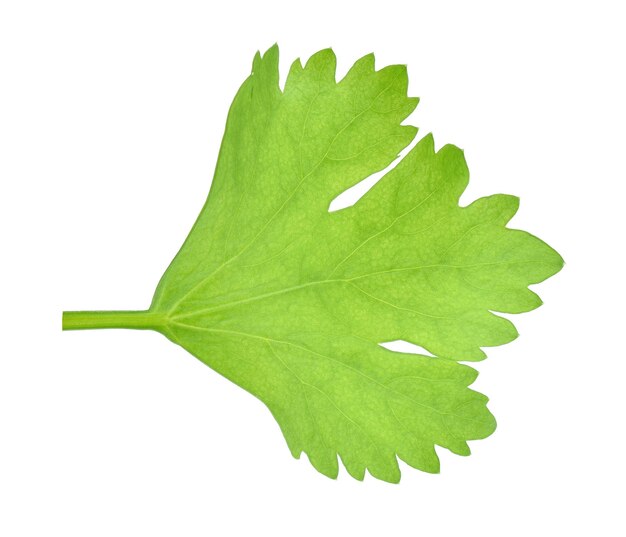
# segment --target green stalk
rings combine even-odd
[[[62,330],[100,329],[123,328],[126,329],[146,329],[161,330],[164,325],[164,315],[145,310],[143,311],[64,311],[62,319]]]

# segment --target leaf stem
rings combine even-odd
[[[100,329],[121,328],[128,329],[151,329],[159,331],[163,329],[166,320],[162,314],[146,310],[130,311],[64,311],[62,318],[62,330]]]

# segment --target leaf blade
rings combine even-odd
[[[541,305],[541,299],[529,288],[560,271],[564,261],[554,249],[529,233],[507,227],[519,206],[517,197],[499,194],[478,199],[466,207],[459,207],[459,199],[469,182],[469,173],[463,152],[450,144],[436,151],[432,135],[426,135],[353,206],[329,214],[329,203],[340,193],[391,164],[416,136],[417,128],[402,124],[419,101],[407,95],[408,79],[405,65],[375,70],[373,53],[358,60],[340,82],[335,80],[336,57],[330,48],[316,53],[303,65],[294,61],[282,92],[278,80],[278,46],[254,57],[252,73],[244,82],[231,105],[210,194],[188,237],[159,282],[151,306],[140,319],[158,319],[157,329],[197,358],[262,401],[276,418],[294,458],[304,452],[318,472],[335,479],[341,462],[351,476],[362,481],[367,471],[376,478],[395,483],[400,481],[399,458],[415,468],[436,474],[440,468],[435,445],[464,456],[470,453],[467,442],[489,436],[497,427],[486,397],[470,388],[478,373],[460,362],[485,359],[484,347],[506,344],[519,336],[512,322],[495,313],[524,313]],[[380,342],[404,339],[429,351],[433,356],[408,355],[382,348]]]

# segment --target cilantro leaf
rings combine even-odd
[[[379,479],[396,482],[401,478],[396,457],[427,473],[440,471],[435,444],[468,456],[467,441],[488,436],[496,429],[486,397],[468,388],[478,373],[457,361],[483,360],[482,347],[506,344],[518,335],[512,323],[492,312],[521,313],[540,306],[540,298],[527,288],[558,272],[564,263],[555,251],[533,235],[505,227],[518,208],[518,199],[504,194],[482,198],[463,208],[457,203],[469,180],[463,152],[450,144],[435,152],[432,136],[426,136],[353,207],[330,213],[329,204],[338,194],[394,161],[416,135],[415,127],[400,125],[417,105],[417,99],[407,97],[407,74],[404,65],[375,70],[373,54],[359,59],[340,82],[335,81],[335,55],[327,49],[313,55],[305,66],[294,62],[283,91],[279,90],[277,46],[254,58],[252,74],[245,80],[231,107],[213,183],[206,203],[183,246],[159,282],[150,310],[138,312],[65,312],[64,328],[124,327],[157,329],[215,370],[264,401],[278,422],[295,458],[305,451],[314,467],[332,478],[338,474],[338,454],[350,475],[362,480],[366,470]],[[380,346],[381,341],[406,340],[427,349],[435,357],[396,353]]]

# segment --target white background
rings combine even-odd
[[[625,147],[624,18],[619,2],[339,2],[136,2],[33,2],[3,1],[0,10],[0,328],[0,532],[3,536],[408,535],[433,536],[624,535],[625,432],[624,252]],[[523,204],[512,225],[534,232],[558,249],[568,263],[562,272],[537,288],[546,305],[514,320],[522,336],[510,345],[489,350],[475,388],[488,394],[500,427],[490,439],[471,443],[473,455],[466,459],[441,450],[442,474],[428,475],[404,466],[401,485],[352,480],[342,469],[336,482],[291,457],[278,427],[263,405],[154,332],[118,331],[60,332],[62,309],[140,309],[148,306],[156,283],[193,223],[208,191],[229,103],[250,69],[253,53],[280,44],[283,74],[293,59],[332,45],[339,58],[339,77],[360,56],[374,50],[378,65],[408,63],[411,93],[423,99],[410,122],[435,135],[437,146],[452,142],[465,149],[472,180],[463,202],[497,191],[519,195]]]

